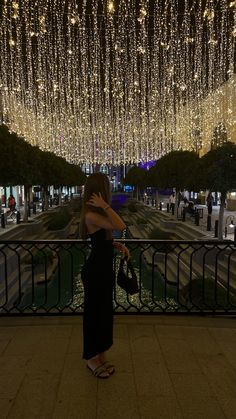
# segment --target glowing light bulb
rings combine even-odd
[[[109,1],[108,6],[108,12],[110,13],[114,13],[115,9],[113,1]]]

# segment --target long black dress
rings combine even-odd
[[[90,255],[82,269],[81,275],[84,287],[84,305],[83,328],[84,345],[83,354],[83,358],[87,360],[109,349],[113,343],[113,293],[114,281],[113,258],[113,249],[112,240],[106,240],[106,231],[101,229],[90,235],[92,247]]]

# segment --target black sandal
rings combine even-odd
[[[88,364],[87,363],[87,368],[91,371],[94,376],[101,379],[105,379],[109,378],[110,374],[109,373],[107,370],[107,368],[103,365],[101,365],[94,369],[94,370],[88,366]],[[106,375],[101,375],[105,373],[106,373]]]
[[[115,371],[115,366],[108,361],[107,361],[101,365],[104,366],[109,374],[112,375]]]

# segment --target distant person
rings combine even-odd
[[[212,193],[213,192],[209,192],[206,200],[207,207],[208,211],[208,215],[211,215],[212,213],[213,204],[214,200]]]
[[[82,269],[81,276],[84,288],[83,342],[83,357],[87,362],[87,366],[97,378],[108,378],[114,371],[114,366],[106,360],[106,353],[113,344],[113,294],[114,280],[113,255],[114,247],[126,256],[129,256],[129,250],[121,243],[113,242],[112,235],[113,230],[123,231],[126,227],[123,221],[115,211],[110,207],[111,199],[111,190],[108,177],[102,173],[93,173],[87,178],[84,189],[84,193],[80,225],[80,238],[85,239],[89,236],[91,240],[91,252]]]
[[[178,192],[178,197],[177,201],[178,209],[183,198],[181,192]]]
[[[14,211],[16,206],[16,202],[14,196],[11,194],[8,199],[8,206],[11,211]]]
[[[187,212],[191,215],[194,215],[195,214],[194,203],[193,201],[189,201],[188,204],[187,208]]]
[[[5,205],[6,203],[6,196],[4,195],[2,195],[1,198],[2,205]]]
[[[172,212],[172,214],[174,214],[176,199],[175,193],[173,192],[170,197],[169,200],[170,205],[170,209]]]
[[[188,206],[188,202],[189,202],[187,198],[185,197],[184,196],[183,202],[184,202],[183,206],[186,208]]]

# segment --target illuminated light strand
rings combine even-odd
[[[207,151],[210,147],[215,128],[221,124],[226,127],[228,138],[236,142],[235,55],[236,29],[236,2],[224,0],[217,2],[209,0],[204,10],[201,0],[193,3],[191,9],[188,0],[184,0],[184,10],[179,15],[174,0],[150,2],[146,0],[137,1],[113,0],[84,0],[79,7],[77,1],[38,0],[37,4],[31,0],[3,2],[0,29],[0,91],[3,120],[11,129],[22,135],[31,143],[45,150],[50,150],[74,163],[124,164],[141,162],[156,159],[173,149],[182,149]]]

